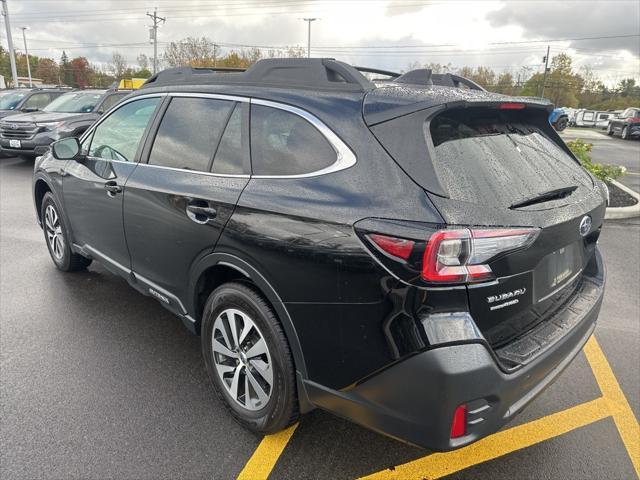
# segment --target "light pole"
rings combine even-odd
[[[153,25],[151,28],[150,34],[152,37],[154,47],[153,68],[153,74],[155,75],[157,72],[157,34],[158,26],[160,22],[165,23],[167,18],[159,17],[157,14],[157,9],[154,9],[153,14],[146,13],[146,15],[150,17],[153,21]]]
[[[7,39],[9,50],[10,61],[11,65],[11,69],[13,80],[13,84],[14,88],[18,88],[18,82],[14,51],[12,38],[7,0],[2,0],[3,14],[5,17],[5,23]]]
[[[313,21],[320,20],[317,18],[304,18],[302,19],[308,23],[308,43],[307,54],[307,58],[310,58],[311,38],[311,24]]]
[[[32,80],[30,65],[29,58],[27,43],[26,37],[26,33],[25,33],[28,28],[29,27],[22,26],[24,27],[21,27],[23,35],[24,46],[25,50],[26,59],[28,75],[29,83],[29,87],[31,88],[33,87]]]

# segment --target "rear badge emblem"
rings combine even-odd
[[[589,217],[588,215],[583,217],[581,221],[579,227],[579,231],[582,237],[586,236],[589,232],[590,232],[592,224],[592,220],[590,216]]]

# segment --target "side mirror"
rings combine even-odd
[[[71,160],[82,161],[84,157],[81,153],[81,147],[77,138],[73,137],[68,137],[57,141],[51,144],[51,149],[53,157],[59,160]]]
[[[25,113],[29,113],[38,111],[39,110],[38,108],[28,107],[27,108],[23,108],[21,111]]]

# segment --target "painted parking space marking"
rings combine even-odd
[[[608,362],[597,341],[592,337],[585,347],[584,351],[611,414],[637,474],[640,479],[640,426]]]
[[[464,448],[452,452],[432,454],[401,465],[364,476],[360,480],[401,479],[437,479],[557,437],[604,419],[612,417],[637,475],[640,480],[640,426],[606,358],[593,335],[584,348],[584,352],[602,394],[599,398],[512,428],[498,432]],[[284,431],[264,438],[237,479],[248,480],[260,480],[268,477],[297,427],[297,424]]]
[[[392,470],[387,469],[362,478],[368,480],[391,479],[437,479],[468,468],[522,449],[564,434],[610,416],[604,399],[600,398],[516,427],[499,432],[461,449],[445,453],[436,453],[396,467]]]
[[[265,436],[237,478],[239,480],[259,480],[268,478],[268,477],[292,436],[298,426],[297,423],[287,429],[272,435]]]

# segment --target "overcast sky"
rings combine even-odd
[[[15,47],[22,50],[21,26],[28,26],[29,50],[34,54],[59,58],[64,48],[70,57],[84,55],[93,63],[106,63],[117,50],[133,65],[139,52],[152,56],[153,48],[148,42],[150,19],[144,15],[155,7],[167,21],[159,30],[160,52],[168,41],[176,41],[188,36],[206,36],[229,49],[239,45],[275,46],[296,45],[306,47],[307,26],[302,17],[318,17],[312,26],[312,55],[338,58],[356,64],[396,70],[405,69],[411,62],[452,64],[457,67],[483,65],[515,74],[540,71],[547,44],[551,45],[551,56],[564,51],[574,57],[578,66],[589,65],[609,85],[627,77],[640,78],[640,1],[570,1],[528,1],[320,0],[109,0],[8,0]],[[2,29],[2,42],[6,47],[6,32]]]

